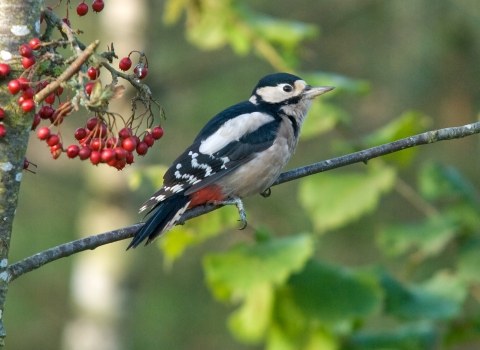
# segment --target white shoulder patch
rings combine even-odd
[[[237,141],[242,137],[247,134],[254,132],[262,126],[274,120],[273,116],[265,113],[257,112],[252,112],[254,113],[243,114],[229,120],[214,133],[201,143],[199,150],[200,153],[205,154],[212,154],[219,151],[233,141]]]

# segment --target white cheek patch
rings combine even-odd
[[[261,96],[264,101],[268,103],[278,103],[283,101],[289,98],[300,95],[305,89],[307,85],[305,81],[301,80],[296,80],[293,86],[294,90],[290,92],[283,91],[284,86],[290,84],[280,84],[276,86],[270,86],[264,87],[257,89],[256,93]]]
[[[246,134],[254,132],[262,126],[274,120],[273,116],[264,113],[256,112],[240,115],[239,116],[229,120],[223,125],[213,134],[203,141],[199,149],[202,154],[212,154],[219,151],[233,141],[237,141]]]

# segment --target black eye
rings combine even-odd
[[[283,88],[284,91],[287,92],[291,92],[293,90],[292,86],[288,85],[285,85]]]

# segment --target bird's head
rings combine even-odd
[[[307,100],[311,100],[315,97],[330,91],[335,87],[327,86],[312,87],[299,77],[288,73],[276,73],[265,76],[260,80],[252,93],[251,102],[255,104],[259,103],[278,104],[284,104],[296,103],[303,99]]]
[[[256,105],[263,105],[273,107],[286,114],[295,117],[301,124],[306,116],[314,98],[334,89],[334,87],[328,86],[324,86],[312,87],[299,77],[288,73],[274,73],[266,76],[260,80],[253,91],[249,101]]]

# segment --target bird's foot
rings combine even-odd
[[[266,189],[266,190],[259,194],[265,198],[269,197],[271,194],[271,189],[270,187]]]
[[[238,229],[240,230],[244,230],[247,226],[246,213],[244,209],[243,203],[240,198],[234,198],[222,202],[218,204],[227,205],[236,205],[240,217],[240,221],[244,224]]]

